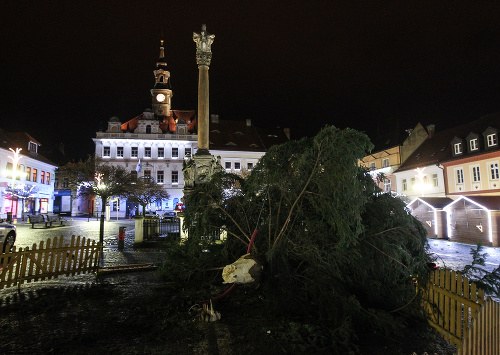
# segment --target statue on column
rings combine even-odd
[[[206,26],[207,25],[203,24],[201,33],[193,32],[193,40],[196,44],[196,56],[198,65],[210,65],[212,53],[211,52],[211,45],[214,41],[215,35],[209,34],[206,30]]]

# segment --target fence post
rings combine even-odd
[[[137,243],[142,243],[144,239],[143,228],[144,217],[141,215],[137,216],[135,216],[135,235],[134,242]]]

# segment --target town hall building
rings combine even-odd
[[[155,84],[151,90],[151,109],[147,109],[142,113],[122,123],[116,116],[109,120],[106,131],[96,133],[95,144],[95,157],[97,161],[122,167],[138,177],[150,177],[165,188],[169,195],[169,199],[159,202],[154,206],[149,206],[149,210],[160,211],[171,210],[182,200],[185,183],[183,172],[183,163],[196,153],[198,148],[197,117],[195,110],[177,110],[172,108],[173,91],[170,82],[170,73],[167,69],[164,46],[161,40],[159,60],[154,71]],[[271,128],[273,129],[254,127],[250,119],[234,120],[224,120],[211,113],[209,127],[209,150],[226,171],[241,173],[252,170],[269,147],[283,143],[290,139],[289,129]],[[111,207],[111,216],[123,217],[134,207],[125,201],[116,200]],[[84,206],[78,206],[79,214],[87,213]],[[95,205],[95,212],[99,212],[101,207]]]

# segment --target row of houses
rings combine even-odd
[[[379,187],[406,200],[410,210],[426,227],[430,237],[445,238],[456,241],[496,246],[500,245],[500,234],[497,226],[500,212],[500,191],[499,168],[500,155],[498,131],[500,127],[500,114],[491,114],[471,122],[438,132],[433,124],[424,128],[420,123],[413,129],[407,131],[408,135],[403,142],[377,150],[362,160],[361,164],[370,169],[372,176],[378,179]]]

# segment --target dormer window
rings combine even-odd
[[[468,153],[471,153],[476,152],[480,150],[480,138],[479,140],[480,135],[476,133],[472,132],[471,132],[465,137],[467,144]]]
[[[495,133],[493,134],[491,134],[487,135],[487,146],[490,147],[497,146],[497,134]]]
[[[469,140],[469,145],[470,151],[475,151],[479,149],[478,139],[476,138]]]
[[[484,138],[484,144],[486,149],[494,149],[498,147],[498,128],[488,127],[482,134]]]
[[[29,142],[28,149],[29,151],[33,153],[37,153],[37,149],[38,145],[37,144],[33,142]]]
[[[469,142],[471,138],[478,138],[475,136],[471,137],[467,137],[465,141],[468,143],[464,143],[464,139],[456,136],[450,141],[453,156],[460,156],[464,154],[464,148],[469,150],[468,141]]]
[[[151,125],[147,125],[146,128],[146,134],[151,134]]]

